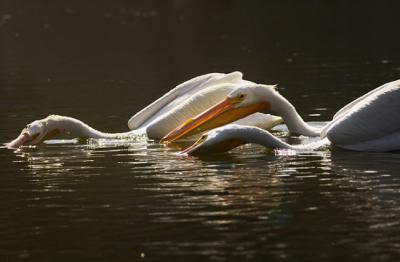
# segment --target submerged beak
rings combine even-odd
[[[18,148],[28,142],[33,140],[36,137],[34,136],[29,135],[29,133],[25,130],[23,130],[19,136],[15,139],[9,143],[7,145],[8,148]]]
[[[185,123],[173,130],[161,139],[160,143],[168,143],[183,137],[189,136],[212,129],[217,127],[234,121],[256,112],[264,110],[270,108],[269,104],[264,102],[251,104],[247,106],[241,107],[234,107],[236,101],[230,98],[225,98],[224,100],[195,117],[188,120]]]
[[[195,142],[195,143],[185,149],[180,152],[180,154],[188,156],[192,154],[191,153],[201,144],[197,142]]]

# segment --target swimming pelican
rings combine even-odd
[[[312,143],[295,145],[288,144],[276,137],[266,130],[256,127],[233,124],[229,124],[224,126],[214,129],[204,134],[192,145],[182,151],[181,154],[193,155],[197,155],[213,153],[220,153],[228,151],[242,145],[251,143],[252,144],[258,144],[271,149],[286,149],[298,151],[307,151],[319,149],[331,145],[327,138]]]
[[[242,79],[242,73],[238,72],[233,72],[228,74],[214,73],[199,76],[189,80],[179,85],[137,113],[128,121],[128,125],[131,131],[120,133],[105,133],[95,129],[75,118],[55,115],[51,115],[41,120],[37,120],[26,126],[18,137],[7,145],[11,148],[17,148],[23,145],[31,145],[40,143],[56,135],[63,133],[69,133],[77,137],[94,138],[125,138],[144,134],[151,138],[159,139],[176,127],[184,123],[187,118],[193,117],[219,101],[234,89],[242,85],[250,85],[254,83]],[[244,117],[237,124],[257,126],[268,129],[273,127],[281,122],[281,118],[260,113]]]
[[[341,148],[358,151],[389,151],[400,150],[400,79],[383,85],[371,91],[350,103],[336,113],[332,121],[322,128],[315,128],[304,122],[297,112],[294,106],[271,86],[263,85],[246,85],[236,89],[226,96],[223,100],[171,132],[161,140],[165,142],[171,141],[184,136],[188,133],[192,133],[194,129],[203,131],[207,128],[211,129],[235,120],[235,114],[238,113],[241,117],[256,112],[269,112],[282,117],[290,132],[301,135],[327,137],[332,144]]]

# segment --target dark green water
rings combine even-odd
[[[326,150],[302,155],[276,155],[257,146],[246,146],[227,154],[202,158],[187,158],[177,155],[179,148],[169,148],[152,141],[140,141],[129,144],[74,144],[46,145],[16,151],[0,148],[0,261],[162,261],[398,261],[400,257],[400,155],[346,152],[338,150]],[[335,1],[277,1],[273,2],[259,1],[114,1],[2,1],[0,5],[0,120],[0,142],[4,143],[14,138],[27,123],[51,114],[69,115],[80,119],[101,130],[125,131],[130,116],[177,84],[194,76],[210,72],[243,71],[248,80],[279,85],[280,92],[293,102],[307,121],[327,122],[340,107],[378,85],[400,78],[400,36],[398,32],[398,7],[394,1]],[[306,138],[287,138],[290,143],[308,142]]]

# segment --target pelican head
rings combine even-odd
[[[23,129],[18,137],[9,143],[8,142],[7,147],[12,148],[18,148],[24,145],[33,145],[38,144],[45,140],[58,134],[60,131],[57,124],[62,118],[62,116],[54,115],[50,115],[44,119],[36,120],[29,124]]]
[[[226,98],[214,106],[208,109],[194,118],[188,120],[183,124],[169,133],[161,139],[161,142],[170,142],[180,138],[192,135],[212,129],[232,122],[256,112],[266,112],[273,107],[274,97],[277,97],[278,92],[275,90],[274,86],[257,84],[253,84],[237,88],[227,95]]]
[[[240,131],[245,127],[238,125],[232,124],[217,128],[211,131],[202,135],[194,144],[187,148],[180,153],[187,155],[199,155],[207,153],[220,153],[228,151],[234,148],[247,143],[246,136],[242,136]]]

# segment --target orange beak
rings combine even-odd
[[[187,120],[185,123],[173,130],[162,138],[160,142],[165,143],[171,142],[181,138],[189,136],[212,129],[217,127],[234,121],[256,112],[271,108],[269,104],[264,102],[251,104],[247,106],[241,107],[233,107],[238,102],[234,99],[230,98],[226,98],[216,105],[208,109],[192,119]]]
[[[24,129],[18,137],[9,143],[7,145],[8,148],[18,148],[28,142],[35,138],[35,137],[30,136]]]

